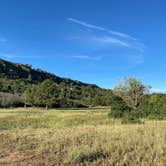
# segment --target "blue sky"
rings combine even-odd
[[[152,86],[154,91],[166,91],[165,63],[166,61],[166,23],[165,19],[166,13],[166,1],[162,0],[152,0],[150,1],[140,0],[67,0],[0,0],[0,57],[9,60],[17,62],[31,64],[36,68],[41,68],[60,76],[74,79],[90,83],[94,83],[102,87],[109,88],[113,88],[120,77],[127,76],[134,76],[139,78],[145,83]]]

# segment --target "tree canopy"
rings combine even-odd
[[[139,79],[132,77],[125,77],[121,79],[120,79],[117,86],[114,89],[114,93],[119,96],[122,97],[125,102],[131,107],[135,109],[138,107],[141,101],[141,99],[143,96],[145,94],[149,92],[150,86],[147,86],[142,83]]]

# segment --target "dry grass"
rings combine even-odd
[[[55,165],[59,166],[64,165],[69,166],[82,165],[115,166],[113,165],[126,166],[142,166],[166,166],[166,121],[145,121],[145,123],[140,125],[135,124],[133,125],[122,125],[118,120],[108,119],[107,116],[108,111],[57,111],[53,110],[46,112],[37,110],[26,112],[23,110],[0,110],[0,165],[36,165],[34,166],[43,165]]]

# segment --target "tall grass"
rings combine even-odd
[[[148,121],[146,119],[144,124],[135,124],[129,125],[127,124],[123,125],[117,120],[107,118],[107,111],[58,111],[52,110],[47,112],[43,111],[34,111],[26,112],[18,110],[10,111],[12,110],[0,111],[0,165],[53,165],[64,165],[68,166],[83,165],[105,166],[116,165],[122,166],[126,165],[133,166],[137,165],[148,166],[166,166],[166,121]]]

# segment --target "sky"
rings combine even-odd
[[[165,18],[166,14],[166,1],[164,0],[104,0],[0,0],[0,58],[21,63],[30,64],[35,68],[40,68],[62,77],[66,77],[89,83],[93,83],[104,88],[113,88],[121,77],[136,77],[143,81],[146,85],[151,85],[154,92],[166,92],[166,79],[165,75],[166,69],[166,22]]]

